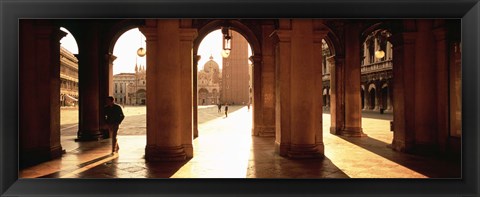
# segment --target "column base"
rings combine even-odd
[[[340,135],[347,137],[365,137],[367,136],[364,132],[363,134],[363,129],[360,127],[348,127],[342,130]]]
[[[193,145],[191,144],[184,144],[181,146],[183,146],[186,157],[187,158],[193,158],[194,153],[193,149]]]
[[[263,137],[274,137],[275,135],[275,127],[262,127],[260,128],[259,129],[258,136]]]
[[[19,155],[21,157],[19,158],[20,162],[19,167],[21,168],[25,168],[31,166],[55,159],[61,157],[63,153],[65,153],[61,146],[57,146],[53,147],[39,148],[34,148],[26,150],[22,150]]]
[[[318,149],[317,145],[313,144],[306,144],[304,145],[291,145],[291,149],[289,150],[287,155],[288,155],[289,158],[298,159],[320,158],[321,158],[325,155]]]
[[[394,141],[393,139],[392,144],[386,146],[390,148],[391,148],[396,151],[400,152],[404,152],[406,153],[411,152],[413,148],[413,144],[411,143],[407,143],[403,141],[395,140]]]
[[[198,129],[196,128],[194,128],[194,132],[193,137],[194,139],[198,137]]]
[[[147,144],[145,152],[145,159],[148,161],[185,161],[187,157],[187,156],[183,147],[183,146],[170,147],[152,146],[148,146]]]
[[[335,135],[339,135],[347,137],[365,137],[368,136],[364,133],[362,128],[354,127],[356,128],[346,128],[342,129],[337,127],[331,127],[330,129],[330,133]]]
[[[330,133],[336,135],[340,135],[341,133],[341,128],[337,127],[330,127]]]
[[[289,145],[285,144],[280,144],[279,142],[275,142],[275,153],[279,154],[280,156],[287,157],[288,155],[288,153]]]
[[[75,139],[76,142],[81,141],[97,141],[103,139],[104,135],[103,134],[100,130],[96,130],[92,131],[78,131],[77,135],[77,139]]]

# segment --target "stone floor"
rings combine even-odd
[[[244,106],[230,106],[230,114],[226,119],[223,113],[218,113],[216,106],[202,106],[199,110],[199,136],[194,141],[194,157],[188,161],[180,162],[145,162],[144,157],[144,150],[146,143],[146,136],[145,107],[125,107],[124,111],[127,116],[120,128],[119,135],[120,152],[114,156],[110,155],[110,140],[105,140],[90,142],[74,142],[78,126],[76,122],[78,111],[70,109],[62,111],[62,146],[66,151],[62,158],[24,169],[20,171],[20,177],[25,178],[459,178],[461,173],[461,165],[459,160],[433,158],[413,155],[392,151],[388,146],[392,140],[389,122],[392,118],[392,114],[378,114],[378,112],[363,112],[362,126],[367,136],[359,138],[340,137],[329,133],[330,116],[327,112],[323,114],[325,157],[321,159],[315,159],[293,160],[281,157],[274,153],[274,137],[251,137],[251,130],[252,123],[251,112]]]

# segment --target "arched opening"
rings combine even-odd
[[[254,101],[253,97],[252,82],[252,63],[249,59],[252,55],[252,50],[249,43],[246,38],[233,27],[228,28],[227,32],[231,38],[231,49],[228,56],[222,56],[222,52],[224,35],[221,29],[222,27],[219,22],[216,27],[203,27],[210,29],[204,32],[201,28],[194,46],[194,55],[198,58],[196,64],[197,69],[194,72],[194,81],[196,77],[196,87],[194,83],[195,94],[197,103],[194,107],[197,109],[194,115],[197,119],[197,137],[194,141],[194,149],[197,151],[203,151],[214,145],[217,147],[222,147],[223,150],[212,150],[211,155],[218,154],[227,159],[233,155],[237,155],[230,159],[247,166],[245,162],[250,152],[251,137],[252,121],[252,114],[249,108]],[[225,150],[229,150],[228,155],[225,155]]]
[[[198,95],[199,101],[198,100],[199,105],[206,105],[208,104],[207,100],[208,102],[208,95],[209,93],[207,89],[203,88],[199,89]]]
[[[330,113],[330,100],[331,74],[331,70],[332,66],[335,66],[334,59],[334,53],[332,52],[332,48],[329,47],[329,43],[324,39],[322,39],[322,77],[323,99],[323,111],[329,113]]]
[[[109,59],[110,72],[109,75],[109,95],[114,97],[117,104],[121,105],[125,118],[119,127],[118,134],[119,154],[137,150],[144,149],[145,145],[137,142],[146,142],[146,128],[147,120],[146,115],[147,107],[146,103],[147,85],[147,81],[146,77],[147,73],[146,55],[145,51],[148,50],[145,42],[146,38],[138,28],[132,28],[128,29],[124,29],[118,32],[118,37],[114,37],[112,41],[112,54]]]
[[[60,40],[60,58],[59,56],[60,64],[60,115],[60,137],[64,150],[68,152],[73,150],[77,147],[74,141],[77,135],[79,120],[79,90],[78,61],[77,57],[78,53],[78,46],[76,40],[70,31],[64,27],[60,27],[60,30],[68,34]]]
[[[361,67],[361,79],[362,89],[361,91],[362,99],[362,124],[363,131],[370,137],[389,144],[392,142],[393,136],[391,129],[391,123],[393,120],[393,105],[391,101],[392,97],[391,93],[393,92],[387,84],[393,83],[393,56],[392,45],[388,40],[391,34],[386,24],[375,24],[366,29],[362,34],[362,46],[360,47],[362,56]]]
[[[376,100],[376,90],[375,88],[371,86],[369,89],[369,101],[370,103],[369,108],[370,110],[374,110],[377,105]]]

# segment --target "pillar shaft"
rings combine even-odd
[[[330,81],[331,85],[330,106],[331,120],[331,124],[330,133],[338,135],[340,134],[344,127],[345,117],[344,91],[344,82],[345,84],[344,75],[344,57],[334,56],[334,60],[330,60],[335,63],[332,63],[330,69],[331,73],[331,77]]]
[[[437,100],[438,98],[437,107],[437,114],[438,124],[437,123],[438,130],[438,141],[440,150],[445,151],[447,148],[448,139],[449,121],[449,108],[446,106],[449,106],[449,94],[448,90],[449,84],[448,77],[449,79],[448,64],[448,49],[447,32],[445,28],[439,28],[434,30],[435,39],[436,43],[436,52],[437,82]]]
[[[20,69],[19,76],[20,80],[19,95],[19,117],[20,121],[19,130],[20,145],[19,150],[20,167],[24,167],[52,159],[60,157],[62,153],[62,148],[60,144],[60,42],[60,38],[66,35],[56,27],[48,23],[41,20],[21,20],[20,25],[20,32],[21,40],[19,49],[20,51]]]
[[[189,28],[180,28],[180,66],[181,70],[180,77],[181,81],[179,90],[181,95],[181,116],[180,114],[181,122],[181,127],[180,129],[182,141],[181,143],[185,151],[187,157],[189,158],[193,157],[193,138],[194,134],[193,125],[193,115],[194,101],[195,100],[193,94],[194,91],[193,86],[193,72],[197,72],[193,68],[193,42],[197,34],[197,30]]]
[[[290,22],[290,30],[278,30],[277,35],[279,40],[277,56],[278,56],[277,75],[279,79],[277,82],[277,120],[276,145],[280,155],[292,158],[310,158],[323,156],[323,147],[318,147],[316,136],[318,127],[322,122],[315,122],[322,113],[321,102],[321,83],[321,49],[315,52],[314,41],[313,24],[312,20],[294,19],[286,22]],[[320,60],[314,60],[320,56]]]
[[[193,75],[193,99],[194,97],[193,101],[193,137],[195,138],[199,136],[198,129],[198,92],[197,88],[198,76],[198,61],[199,61],[201,57],[200,55],[197,55],[193,57],[193,72],[197,72]]]
[[[276,48],[275,58],[276,76],[276,99],[275,103],[276,107],[276,112],[275,116],[276,122],[275,147],[276,151],[282,156],[286,156],[289,149],[289,144],[291,143],[290,130],[290,113],[287,113],[287,111],[290,107],[290,96],[289,98],[290,90],[290,63],[291,59],[290,55],[291,47],[291,30],[278,30],[274,33],[278,41]]]
[[[83,31],[82,34],[77,36],[80,54],[78,54],[79,82],[79,122],[78,141],[84,141],[97,140],[103,137],[100,131],[100,113],[104,110],[99,107],[104,102],[105,98],[100,99],[100,79],[105,79],[101,74],[99,60],[104,59],[100,57],[99,48],[99,35],[98,30],[93,24],[92,26],[84,27],[88,30]]]
[[[262,26],[262,56],[257,58],[253,66],[253,81],[254,97],[253,114],[254,122],[253,135],[262,136],[275,136],[275,61],[274,57],[275,49],[273,40],[269,37],[274,30],[274,26],[270,24]]]
[[[185,160],[187,156],[193,156],[193,148],[183,146],[191,144],[192,138],[192,111],[186,108],[193,108],[192,89],[186,86],[192,87],[192,51],[187,49],[187,45],[191,46],[189,30],[183,30],[179,28],[179,20],[171,20],[147,20],[145,27],[140,28],[147,38],[147,62],[149,69],[147,73],[147,88],[149,91],[147,95],[147,135],[146,160],[167,160],[172,161]]]
[[[428,149],[434,148],[436,143],[437,117],[433,114],[437,114],[437,107],[436,103],[437,99],[436,89],[437,81],[437,76],[431,73],[437,73],[437,68],[435,64],[436,55],[434,35],[432,31],[433,21],[431,20],[417,20],[417,38],[415,44],[416,51],[415,56],[415,69],[415,108],[418,109],[415,113],[415,143],[417,147],[422,146]]]
[[[343,131],[342,130],[342,135],[347,136],[363,136],[361,125],[361,98],[360,94],[361,70],[360,49],[361,45],[360,40],[360,33],[359,23],[353,24],[347,24],[345,27],[345,53],[345,99],[345,127]]]
[[[412,149],[414,144],[414,135],[413,137],[415,113],[416,109],[414,106],[414,101],[412,97],[415,85],[414,81],[416,76],[408,73],[414,70],[414,66],[415,62],[413,58],[415,54],[415,49],[414,45],[415,43],[416,33],[411,32],[409,33],[399,33],[392,36],[391,40],[393,47],[393,95],[395,95],[393,102],[394,114],[393,119],[394,135],[392,143],[392,148],[399,151],[408,151]]]

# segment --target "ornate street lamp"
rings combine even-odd
[[[225,26],[220,30],[222,30],[223,38],[222,46],[222,50],[221,54],[223,58],[227,58],[230,54],[231,50],[231,41],[232,39],[230,27],[226,26]]]

